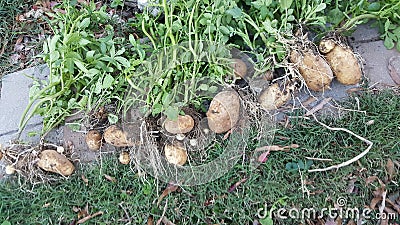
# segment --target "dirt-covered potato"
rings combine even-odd
[[[126,165],[130,163],[130,157],[129,152],[125,151],[122,151],[119,156],[119,162],[122,164]]]
[[[75,166],[63,155],[54,150],[45,150],[40,153],[39,157],[39,161],[37,162],[37,166],[46,171],[47,171],[60,174],[64,176],[68,176],[72,174],[75,170]]]
[[[351,85],[359,83],[361,79],[362,75],[361,68],[357,59],[355,55],[351,49],[337,44],[332,40],[324,40],[320,42],[319,47],[320,51],[325,53],[326,60],[331,67],[335,76],[339,82],[345,85]]]
[[[320,56],[315,54],[310,50],[309,51],[301,52],[297,50],[293,50],[290,54],[290,58],[291,62],[295,63],[298,68],[300,73],[305,81],[308,88],[315,91],[323,91],[329,89],[329,87],[333,78],[333,73],[330,67],[326,61]]]
[[[215,96],[211,102],[209,109],[206,114],[207,116],[209,128],[216,133],[221,133],[225,132],[229,130],[236,125],[239,119],[240,109],[240,101],[239,97],[237,93],[233,91],[222,91]]]
[[[100,149],[102,142],[102,136],[99,131],[95,130],[90,130],[86,135],[85,140],[87,144],[89,149],[92,150],[96,151]]]
[[[282,91],[277,83],[275,83],[270,86],[261,92],[261,93],[258,99],[262,107],[266,110],[275,110],[282,106],[283,105],[289,100],[291,96],[290,92],[287,88],[283,91]]]
[[[232,63],[231,66],[233,68],[235,76],[238,78],[245,78],[247,74],[247,66],[243,60],[234,58]]]
[[[166,144],[164,147],[164,151],[166,159],[168,162],[176,165],[180,165],[181,166],[185,164],[187,160],[187,152],[183,144],[179,142],[175,142],[172,144]]]
[[[122,147],[133,146],[135,145],[132,141],[128,140],[127,135],[124,131],[117,126],[116,125],[112,125],[105,129],[103,136],[105,141],[110,144],[117,147]]]
[[[164,127],[167,132],[174,134],[182,134],[190,132],[193,128],[194,126],[194,122],[193,118],[189,115],[179,115],[177,119],[178,120],[172,120],[168,118],[164,120]]]

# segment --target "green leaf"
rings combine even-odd
[[[65,66],[70,74],[74,74],[75,67],[74,66],[74,59],[70,58],[67,58],[64,63]]]
[[[224,26],[220,26],[219,29],[221,33],[225,35],[229,35],[231,33],[228,28]]]
[[[179,109],[177,107],[169,106],[168,107],[165,111],[164,113],[168,118],[172,120],[176,120],[178,117],[179,113]]]
[[[210,87],[206,84],[201,84],[199,87],[199,89],[203,91],[207,91],[209,88]]]
[[[79,41],[79,45],[84,46],[91,43],[92,42],[86,39],[83,39],[83,38]]]
[[[387,49],[391,49],[394,48],[395,44],[393,40],[394,39],[389,38],[391,37],[386,36],[384,40],[384,45]]]
[[[336,8],[331,10],[327,13],[327,22],[332,23],[330,24],[336,25],[340,23],[344,18],[345,16],[344,14],[340,9]]]
[[[114,82],[115,79],[109,74],[107,74],[104,78],[102,85],[102,89],[107,89],[111,87]]]
[[[381,7],[380,2],[373,2],[368,6],[367,10],[373,12],[379,11]]]
[[[226,11],[226,13],[232,16],[232,17],[236,19],[240,18],[242,14],[242,10],[240,8],[236,7],[231,9],[230,9]]]
[[[55,51],[56,49],[56,45],[59,39],[60,39],[60,35],[55,35],[50,39],[49,44],[49,51],[50,53]]]
[[[120,63],[125,67],[128,68],[130,67],[130,63],[129,60],[128,60],[125,58],[120,56],[116,56],[114,59]]]
[[[271,217],[270,219],[270,216],[268,216],[264,218],[259,220],[259,221],[261,224],[262,225],[273,225],[273,221]]]
[[[314,11],[314,13],[322,11],[326,8],[326,4],[324,3],[322,3],[318,5]]]
[[[400,51],[400,39],[398,42],[397,40],[396,48],[399,53]]]
[[[208,90],[208,91],[212,93],[216,93],[218,91],[218,87],[216,86],[210,86]]]
[[[87,73],[88,73],[88,71],[83,63],[84,62],[82,62],[78,60],[74,60],[74,63],[82,72]]]
[[[10,225],[12,224],[8,221],[3,221],[1,225]]]
[[[285,10],[289,8],[290,8],[290,7],[292,4],[293,0],[279,0],[280,6],[281,8]]]
[[[93,50],[91,51],[86,52],[86,59],[89,60],[93,59],[94,57],[95,51]]]
[[[90,18],[86,18],[84,19],[79,23],[78,27],[82,29],[87,28],[90,24]]]
[[[113,114],[109,113],[107,117],[108,117],[108,122],[109,120],[110,124],[116,124],[118,121],[118,116]]]
[[[390,20],[388,19],[387,19],[384,26],[385,33],[388,32],[389,28],[391,24]]]

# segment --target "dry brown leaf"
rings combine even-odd
[[[367,185],[372,183],[377,180],[378,180],[380,179],[376,176],[371,176],[369,177],[365,180],[366,184]]]
[[[85,184],[85,186],[89,186],[88,185],[89,180],[82,174],[81,177]]]
[[[393,207],[393,209],[397,211],[397,213],[399,213],[400,215],[400,206],[395,203],[389,199],[385,199],[386,202]]]
[[[229,193],[233,192],[235,189],[243,183],[247,181],[248,178],[244,178],[242,179],[231,186],[228,190]]]
[[[164,198],[171,193],[177,191],[179,187],[179,186],[172,184],[168,184],[168,185],[161,195],[160,195],[158,199],[157,206],[159,206],[159,205]]]
[[[375,209],[377,204],[381,201],[382,201],[382,197],[375,197],[371,200],[369,208],[370,207],[371,209]]]
[[[104,174],[104,177],[109,181],[115,183],[116,181],[116,179],[115,178],[110,176],[106,174]]]
[[[380,218],[384,218],[385,219],[381,219],[380,224],[381,225],[389,225],[389,221],[388,216],[389,215],[385,214],[380,216],[382,217]]]
[[[331,101],[332,98],[326,98],[324,99],[317,105],[307,112],[304,116],[308,116],[312,115],[318,111],[324,108],[325,105],[330,101]]]
[[[356,223],[352,220],[350,220],[347,225],[356,225]]]
[[[395,173],[395,167],[393,161],[390,159],[388,159],[386,166],[386,168],[388,175],[389,180],[392,180],[393,176]]]
[[[395,69],[399,67],[394,65],[395,60],[400,60],[400,57],[398,56],[394,56],[390,58],[388,65],[389,74],[394,82],[395,83],[398,85],[400,85],[400,75],[398,69]]]
[[[256,148],[256,151],[283,151],[287,152],[290,151],[291,148],[299,148],[300,146],[296,144],[292,144],[288,146],[277,146],[279,145],[265,146]]]
[[[176,225],[164,216],[161,221],[166,225]]]
[[[152,216],[149,216],[147,223],[147,225],[154,225],[154,220]]]
[[[326,220],[325,225],[337,225],[334,219],[332,218],[330,218]]]
[[[316,101],[318,99],[315,97],[309,97],[306,101],[302,102],[302,105],[305,107]]]

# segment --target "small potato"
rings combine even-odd
[[[110,144],[117,147],[124,147],[133,146],[136,144],[127,139],[127,134],[117,126],[116,125],[112,125],[105,129],[103,136],[105,141]]]
[[[40,153],[39,157],[39,161],[37,162],[37,166],[46,171],[57,173],[64,176],[68,176],[72,174],[75,170],[75,166],[63,155],[54,150],[45,150]]]
[[[336,43],[333,40],[329,39],[325,39],[320,42],[319,47],[320,52],[324,53],[325,54],[329,52],[335,48],[336,47]]]
[[[176,134],[182,134],[190,132],[193,128],[194,126],[194,122],[193,118],[189,115],[179,115],[177,119],[178,120],[172,120],[168,118],[164,120],[164,127],[169,133]]]
[[[293,50],[290,54],[290,58],[291,62],[295,63],[298,68],[300,73],[305,81],[308,88],[315,91],[323,91],[329,89],[331,82],[333,78],[333,73],[330,67],[326,61],[320,56],[315,54],[310,50],[305,52],[301,52],[297,50]]]
[[[85,138],[86,143],[87,143],[89,149],[92,150],[96,151],[100,149],[102,142],[102,136],[99,131],[95,130],[90,130],[87,134]]]
[[[331,50],[327,52],[325,56],[326,60],[331,67],[336,77],[339,82],[345,85],[352,85],[356,84],[360,82],[362,76],[362,72],[359,63],[352,50],[348,48],[336,44]],[[327,48],[325,47],[333,45],[329,42],[334,42],[331,40],[327,40],[325,41],[321,41],[320,45],[320,49]]]
[[[283,105],[290,99],[291,95],[289,90],[286,90],[282,91],[277,83],[273,84],[263,91],[261,93],[259,97],[259,102],[264,109],[267,110],[275,110],[282,106]]]
[[[182,143],[178,142],[174,142],[173,144],[166,144],[164,147],[164,151],[166,159],[168,162],[173,164],[181,166],[185,164],[187,160],[187,153],[186,149]]]
[[[234,58],[232,63],[231,66],[234,70],[234,73],[237,78],[245,78],[247,74],[247,66],[243,60]]]
[[[122,164],[126,165],[130,163],[130,157],[129,152],[125,151],[124,151],[120,153],[119,158],[119,162]]]
[[[222,91],[215,96],[211,102],[209,109],[206,114],[207,116],[209,128],[216,133],[223,133],[229,130],[234,127],[237,123],[239,119],[240,111],[240,101],[239,97],[237,93],[233,91]]]
[[[11,175],[15,173],[16,171],[15,167],[12,165],[7,165],[5,168],[5,172],[7,175]]]

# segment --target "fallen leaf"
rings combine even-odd
[[[395,169],[393,161],[390,159],[389,158],[386,165],[386,169],[388,174],[389,181],[392,180],[393,176],[395,173]]]
[[[244,178],[242,179],[231,186],[228,190],[229,193],[233,192],[238,186],[247,181],[248,178]]]
[[[364,88],[351,88],[347,90],[346,89],[347,94],[350,94],[348,95],[359,92],[364,90]]]
[[[377,204],[381,201],[382,201],[382,197],[375,197],[371,200],[369,208],[370,207],[371,209],[375,209]]]
[[[307,112],[304,116],[308,116],[312,115],[318,111],[324,108],[325,105],[330,101],[331,101],[332,98],[326,98],[324,99],[317,105]]]
[[[393,209],[397,211],[397,213],[399,213],[400,215],[400,206],[393,202],[389,199],[385,199],[386,202],[393,207]]]
[[[367,185],[374,182],[375,181],[380,179],[376,176],[371,176],[369,177],[365,180],[366,184]]]
[[[356,225],[356,223],[352,220],[350,220],[347,225]]]
[[[384,215],[380,215],[382,216],[380,217],[385,219],[381,219],[380,224],[381,225],[389,225],[389,220],[387,214],[382,214]]]
[[[166,225],[176,225],[173,223],[168,219],[164,216],[161,221]]]
[[[154,220],[152,216],[149,216],[147,221],[147,225],[154,225]]]
[[[397,66],[393,65],[396,59],[398,64],[399,63],[400,57],[398,56],[394,56],[389,59],[388,67],[389,73],[389,74],[394,82],[395,83],[398,85],[400,85],[400,76],[399,71],[395,68],[399,68],[397,64]]]
[[[291,148],[299,148],[299,145],[295,144],[292,144],[288,146],[283,146],[283,147],[275,145],[269,146],[265,146],[256,148],[255,152],[256,151],[283,151],[287,152],[290,151]]]
[[[267,161],[268,157],[268,156],[270,153],[270,151],[269,151],[262,153],[258,158],[258,162],[263,163]]]
[[[168,185],[161,195],[160,195],[158,199],[157,206],[159,206],[159,205],[164,198],[171,193],[177,191],[179,187],[178,185],[170,184],[168,184]]]
[[[89,180],[82,174],[82,176],[81,177],[84,182],[87,187],[88,185]]]
[[[104,177],[108,180],[114,183],[116,182],[116,179],[115,178],[110,176],[106,174],[104,174]]]

